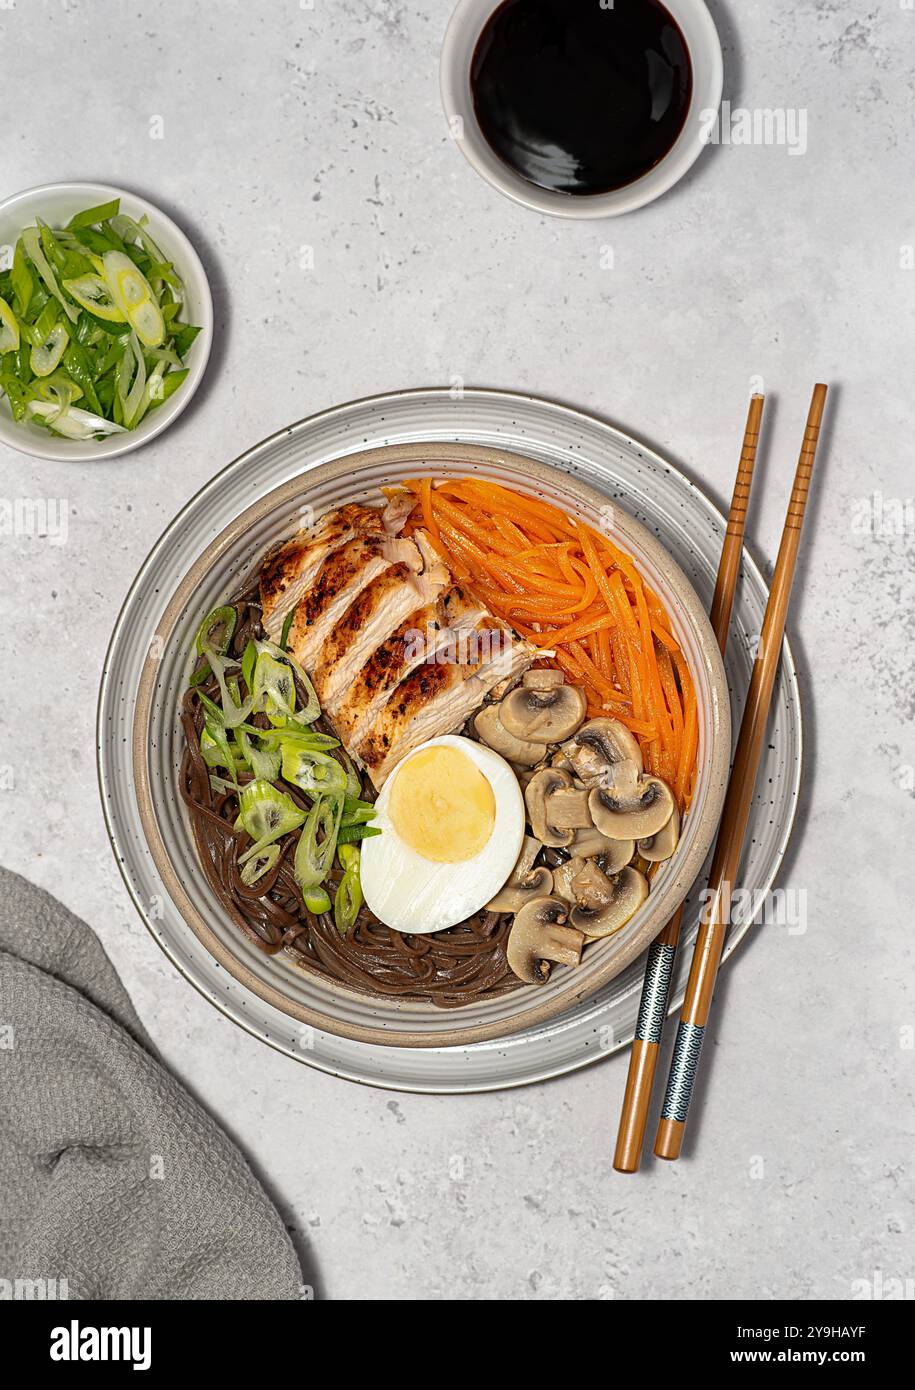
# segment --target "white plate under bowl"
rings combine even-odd
[[[165,213],[141,197],[112,186],[96,183],[68,182],[35,187],[0,201],[0,247],[13,248],[22,230],[39,217],[53,229],[65,225],[74,214],[119,197],[122,212],[138,221],[144,215],[152,238],[175,267],[186,291],[181,320],[201,328],[184,362],[189,374],[176,392],[150,412],[136,429],[100,440],[71,440],[56,436],[29,421],[14,422],[6,396],[0,392],[0,441],[16,450],[44,459],[78,462],[96,461],[124,455],[151,441],[169,427],[186,408],[201,383],[209,357],[213,332],[213,308],[209,282],[199,257],[184,232]]]
[[[363,449],[435,440],[497,446],[542,460],[581,476],[642,521],[675,557],[705,602],[710,603],[724,528],[723,517],[689,481],[650,450],[601,420],[553,403],[515,394],[467,389],[458,400],[443,388],[393,394],[350,403],[305,420],[252,448],[215,477],[176,518],[148,557],[128,596],[116,626],[103,673],[98,724],[100,784],[105,815],[115,854],[133,900],[152,933],[181,972],[228,1017],[287,1054],[336,1076],[394,1089],[434,1092],[486,1090],[525,1084],[576,1069],[630,1042],[634,1029],[643,964],[637,960],[599,993],[549,1023],[500,1040],[463,1046],[402,1048],[356,1042],[299,1025],[226,973],[173,908],[153,863],[141,826],[128,757],[136,689],[164,601],[206,545],[252,501],[318,463]],[[765,891],[774,879],[791,830],[799,785],[801,750],[800,708],[794,665],[786,645],[773,703],[770,730],[752,813],[742,877],[744,887]],[[732,698],[741,704],[749,679],[754,637],[761,629],[767,591],[760,573],[745,554],[727,663]],[[686,904],[683,941],[673,998],[681,1001],[698,917],[704,870]],[[732,928],[727,948],[729,955],[750,922]]]

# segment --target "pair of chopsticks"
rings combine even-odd
[[[654,1150],[658,1158],[675,1159],[679,1156],[729,919],[733,887],[739,867],[781,649],[805,510],[828,387],[818,383],[814,389],[756,657],[754,664],[709,879],[707,904],[700,922]],[[635,1172],[639,1166],[682,919],[682,906],[650,947],[613,1164],[621,1172]],[[746,514],[765,398],[755,394],[751,399],[710,617],[720,648],[724,655],[742,548]]]

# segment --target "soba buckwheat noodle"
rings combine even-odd
[[[288,953],[300,966],[361,992],[429,1002],[441,1008],[453,1008],[504,994],[521,983],[507,965],[505,949],[512,916],[481,911],[459,925],[428,935],[405,935],[385,926],[363,905],[353,927],[344,936],[337,930],[332,913],[313,914],[307,910],[293,872],[298,828],[281,838],[278,862],[250,888],[242,882],[236,860],[252,842],[244,830],[233,829],[239,812],[238,794],[231,790],[215,790],[199,747],[205,715],[199,691],[218,701],[219,685],[214,677],[184,693],[180,716],[186,743],[180,771],[180,789],[187,807],[198,855],[208,882],[228,915],[249,940],[267,954]],[[256,579],[234,600],[237,621],[230,651],[240,659],[250,638],[263,638]],[[275,785],[305,810],[309,803],[293,785],[278,781]],[[365,778],[360,796],[373,801],[376,795]],[[342,874],[334,869],[327,888],[334,889]],[[255,716],[253,723],[269,728],[265,716]],[[238,779],[241,786],[251,777],[243,772]],[[243,697],[247,692],[243,678],[239,677]]]

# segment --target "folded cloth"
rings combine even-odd
[[[51,897],[14,873],[0,869],[0,1297],[65,1297],[83,1299],[294,1299],[302,1297],[302,1272],[281,1218],[235,1146],[160,1063],[115,971],[92,930]]]

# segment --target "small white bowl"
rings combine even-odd
[[[704,0],[662,0],[683,33],[692,64],[692,97],[682,131],[666,156],[646,174],[622,188],[594,195],[567,194],[542,188],[522,177],[502,161],[484,137],[475,116],[470,81],[472,57],[484,25],[498,7],[498,0],[460,0],[452,15],[443,42],[440,70],[442,100],[453,138],[476,171],[507,197],[539,212],[572,219],[595,219],[621,215],[651,202],[672,187],[694,163],[707,141],[708,122],[702,114],[719,109],[723,79],[723,60],[718,32]]]
[[[136,429],[101,440],[78,441],[59,438],[26,421],[14,422],[6,395],[0,395],[0,441],[17,450],[41,458],[66,461],[88,461],[118,457],[142,446],[163,432],[187,407],[203,377],[212,344],[213,314],[211,291],[202,263],[186,235],[168,216],[144,199],[120,189],[102,184],[73,182],[44,185],[18,193],[0,203],[0,248],[12,248],[24,227],[34,224],[37,215],[54,228],[65,224],[75,213],[118,197],[123,212],[136,220],[146,215],[150,234],[174,266],[184,285],[186,299],[181,318],[202,328],[184,360],[190,374],[169,399],[152,410]]]

